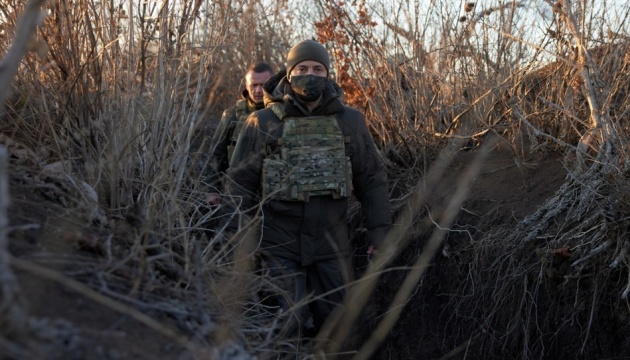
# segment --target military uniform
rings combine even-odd
[[[290,290],[295,292],[295,301],[300,300],[307,291],[315,291],[315,296],[343,286],[343,266],[339,260],[348,257],[350,253],[348,219],[349,197],[353,194],[360,201],[365,218],[369,243],[376,246],[383,240],[391,224],[389,197],[384,170],[362,114],[355,109],[346,106],[340,101],[341,89],[331,80],[319,106],[309,112],[306,106],[297,101],[285,76],[285,70],[270,79],[264,86],[266,108],[255,112],[248,118],[237,144],[227,173],[232,181],[227,187],[229,194],[243,197],[243,209],[253,209],[259,199],[263,201],[262,235],[259,250],[268,259],[272,274],[278,277],[294,274],[299,278]],[[343,290],[328,295],[324,301],[316,301],[315,321],[318,327],[343,297]]]
[[[213,148],[212,153],[212,168],[207,177],[208,181],[213,184],[218,184],[220,181],[220,177],[227,170],[231,156],[239,134],[242,127],[250,113],[263,108],[265,104],[257,104],[250,99],[246,89],[241,93],[242,98],[238,100],[234,106],[224,111],[212,139]]]

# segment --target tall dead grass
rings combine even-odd
[[[619,23],[609,22],[611,8],[564,1],[535,7],[522,1],[488,5],[466,1],[460,9],[448,1],[352,2],[314,1],[315,17],[302,10],[302,2],[155,2],[114,4],[83,0],[46,3],[44,18],[17,69],[0,127],[2,133],[34,152],[37,165],[58,164],[66,174],[91,187],[107,219],[72,220],[73,226],[98,227],[104,253],[85,271],[98,280],[100,291],[113,300],[176,319],[180,332],[200,346],[189,353],[239,345],[243,353],[273,354],[279,343],[273,332],[281,326],[259,296],[274,289],[269,279],[246,271],[249,264],[233,260],[234,248],[221,237],[221,209],[207,207],[202,198],[207,186],[199,180],[207,161],[207,142],[220,112],[233,103],[241,88],[242,74],[251,62],[264,59],[281,68],[287,48],[298,38],[315,36],[327,45],[334,57],[334,76],[345,92],[345,100],[365,113],[388,170],[399,225],[377,263],[352,286],[349,299],[368,301],[376,279],[414,236],[430,239],[423,255],[407,267],[410,272],[383,322],[355,353],[359,359],[379,355],[378,349],[421,280],[465,197],[476,167],[443,208],[429,208],[427,198],[458,149],[477,150],[489,133],[512,146],[516,157],[551,148],[567,152],[580,165],[557,195],[510,234],[502,227],[469,245],[464,242],[458,250],[469,262],[455,269],[462,272],[453,289],[452,316],[443,320],[462,327],[441,343],[444,354],[473,337],[476,343],[467,350],[476,357],[497,354],[534,358],[546,354],[545,331],[560,331],[563,326],[542,324],[547,313],[536,310],[537,300],[552,302],[562,325],[575,320],[586,312],[575,295],[575,306],[566,308],[549,294],[539,298],[553,250],[567,246],[577,256],[566,270],[564,296],[568,299],[576,281],[596,264],[611,264],[616,279],[627,273],[626,208],[613,197],[624,193],[627,170],[628,64],[626,13],[617,12]],[[335,358],[363,307],[331,319],[331,331],[338,343],[318,350],[319,357]],[[0,50],[7,52],[24,7],[20,2],[3,2]],[[602,296],[617,288],[626,298],[628,282],[619,280],[620,285],[608,283],[591,291],[590,315]],[[353,205],[354,239],[361,240],[360,211]],[[281,343],[286,351],[304,355],[296,338]],[[578,334],[587,348],[591,339],[589,330]],[[553,225],[559,213],[568,226]],[[587,278],[596,284],[598,271]],[[583,233],[597,234],[586,242]],[[582,323],[592,329],[593,319]]]
[[[95,194],[96,206],[104,212],[102,217],[87,217],[71,209],[54,215],[66,219],[54,222],[51,237],[58,232],[97,229],[97,239],[85,248],[82,236],[74,237],[75,246],[65,247],[67,252],[82,248],[101,254],[83,265],[80,272],[92,280],[101,293],[111,300],[102,304],[124,313],[126,308],[112,304],[119,303],[157,312],[156,318],[176,317],[177,331],[150,318],[135,317],[153,329],[194,340],[199,346],[187,349],[193,357],[211,343],[220,352],[233,346],[246,355],[246,343],[236,335],[244,326],[236,313],[225,313],[220,299],[231,297],[229,293],[215,293],[217,281],[231,276],[229,266],[222,266],[230,255],[217,247],[218,231],[210,228],[216,209],[208,209],[203,200],[207,185],[199,180],[207,161],[208,140],[221,112],[233,104],[242,89],[241,78],[250,64],[261,59],[279,65],[286,48],[281,32],[285,17],[278,12],[274,17],[260,17],[270,8],[259,2],[155,2],[114,4],[92,1],[49,2],[35,18],[44,22],[29,25],[34,34],[24,58],[4,58],[16,68],[1,125],[1,133],[33,154],[31,163],[42,167],[56,164],[58,178],[74,179],[75,191],[67,206],[73,208],[90,191]],[[2,4],[3,34],[0,49],[5,53],[15,36],[13,32],[21,17],[30,19],[20,2],[6,2]],[[255,293],[256,281],[243,273],[247,286]],[[26,170],[17,163],[11,169],[17,178]],[[267,333],[250,325],[249,333]],[[89,289],[77,290],[90,297]]]
[[[431,184],[410,174],[424,173],[433,152],[438,151],[447,143],[459,143],[462,149],[474,149],[492,133],[512,146],[516,159],[524,160],[534,151],[560,150],[566,154],[570,175],[565,185],[534,214],[520,221],[516,231],[501,226],[471,243],[467,234],[456,252],[467,260],[452,267],[460,273],[454,281],[452,303],[444,309],[444,332],[453,352],[443,349],[450,357],[464,350],[471,357],[544,357],[566,349],[557,344],[568,337],[580,338],[580,347],[565,347],[574,356],[593,356],[598,338],[593,336],[596,328],[608,326],[595,323],[602,302],[610,305],[622,320],[629,309],[623,304],[628,294],[627,269],[626,241],[619,241],[619,229],[625,227],[628,208],[615,200],[624,185],[627,171],[627,63],[628,30],[624,22],[611,22],[606,19],[626,19],[627,10],[585,2],[559,1],[533,10],[529,4],[515,1],[491,6],[468,1],[460,12],[439,1],[430,2],[437,16],[430,11],[421,14],[419,3],[385,5],[360,2],[350,8],[333,1],[321,1],[323,21],[316,23],[319,38],[335,48],[337,79],[346,92],[346,100],[365,111],[380,147],[385,153],[393,188],[405,194],[392,200],[406,207],[418,209],[427,200],[413,195],[417,180],[420,191],[430,191]],[[366,358],[376,353],[374,342],[384,341],[383,329],[391,329],[389,315],[400,314],[400,307],[412,295],[401,288],[378,329],[370,336],[357,357]],[[410,230],[389,240],[400,250],[425,216],[443,211],[440,206],[427,212],[416,210],[416,221],[407,220],[402,210],[398,223]],[[348,299],[366,299],[376,280],[369,278],[366,286],[358,286]],[[410,266],[407,280],[417,278],[418,271],[429,264],[428,249],[423,254],[424,262]],[[544,274],[553,279],[565,278],[559,298],[550,289]],[[340,319],[355,320],[361,310],[346,312]],[[558,273],[558,264],[565,256],[572,262]],[[574,296],[574,308],[557,305]],[[439,221],[433,231],[438,233],[449,224]],[[574,332],[566,326],[578,322],[582,330]],[[621,351],[606,343],[609,356]],[[581,302],[582,296],[592,296],[588,308]],[[611,277],[620,283],[615,286],[609,281]]]

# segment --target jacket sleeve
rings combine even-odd
[[[259,122],[256,113],[252,113],[246,121],[239,135],[232,157],[226,178],[226,190],[235,205],[248,214],[253,212],[258,201],[261,181],[261,173],[264,154],[264,146],[262,137],[260,135]]]
[[[358,119],[353,137],[353,150],[352,163],[354,194],[360,202],[365,219],[369,244],[378,247],[385,238],[391,226],[391,214],[389,198],[389,192],[386,180],[385,171],[371,135],[367,127],[364,117],[357,110],[355,118]]]
[[[221,174],[225,173],[228,167],[228,146],[230,142],[231,135],[234,130],[235,123],[237,119],[234,108],[232,108],[224,111],[215,132],[211,143],[213,147],[211,155],[212,162],[210,171],[206,177],[208,182],[214,185],[220,184],[220,178]]]

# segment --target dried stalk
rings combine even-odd
[[[27,51],[29,40],[35,32],[42,20],[43,14],[41,10],[46,0],[31,0],[26,5],[24,13],[16,34],[13,44],[0,64],[0,103],[4,102],[9,88],[14,76],[16,75],[18,67],[24,55]]]
[[[599,92],[595,87],[603,88],[604,84],[599,75],[599,71],[588,50],[586,45],[583,40],[583,34],[579,31],[577,22],[572,11],[571,1],[566,0],[564,8],[565,21],[576,43],[578,51],[578,63],[580,67],[580,74],[583,80],[584,92],[590,111],[590,117],[591,127],[580,140],[578,147],[578,157],[591,146],[591,142],[599,135],[601,138],[601,144],[599,144],[598,153],[605,149],[605,157],[610,157],[611,144],[615,144],[617,140],[617,136],[611,120],[607,112],[602,111],[602,105],[600,100],[596,94]],[[609,158],[608,161],[614,161],[614,158]]]
[[[370,265],[367,271],[348,292],[345,301],[346,306],[339,307],[336,313],[330,316],[321,332],[318,336],[322,338],[328,337],[333,340],[327,346],[326,353],[331,354],[336,353],[343,342],[348,336],[361,311],[367,303],[380,275],[384,272],[387,265],[404,247],[409,236],[408,232],[421,208],[426,203],[428,196],[441,179],[448,166],[456,155],[456,150],[462,143],[455,140],[450,148],[443,150],[435,162],[435,166],[427,173],[426,178],[420,180],[406,202],[408,206],[398,217],[394,226],[383,243],[383,247]]]
[[[16,278],[11,269],[9,260],[10,256],[8,249],[8,224],[7,212],[10,200],[8,181],[8,154],[7,150],[4,146],[0,145],[0,327],[3,333],[10,333],[14,335],[17,333],[21,333],[26,329],[27,321],[27,315],[19,300],[20,294],[20,289]]]
[[[377,329],[373,333],[360,350],[355,359],[369,359],[384,340],[394,326],[415,288],[419,280],[425,272],[429,265],[433,257],[440,247],[444,238],[448,234],[448,229],[452,224],[459,212],[463,203],[468,196],[469,187],[479,173],[482,165],[496,141],[486,141],[483,146],[480,153],[476,156],[473,162],[458,183],[455,194],[453,194],[445,211],[440,226],[433,233],[429,239],[426,246],[409,273],[406,277],[402,285],[396,294],[389,311],[387,313]]]

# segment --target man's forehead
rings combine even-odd
[[[303,66],[312,67],[318,66],[325,67],[325,65],[320,62],[313,60],[304,60],[306,61],[302,61],[295,65],[295,67]]]
[[[251,71],[247,73],[246,78],[249,80],[260,80],[264,81],[272,76],[271,72],[266,71],[262,72],[257,72]]]

